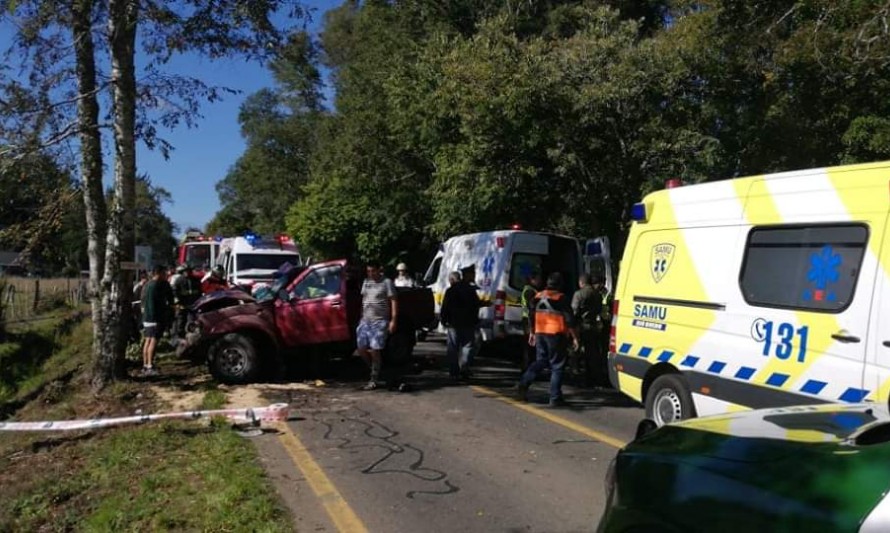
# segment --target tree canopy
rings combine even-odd
[[[880,159],[890,154],[890,101],[885,96],[890,78],[889,3],[874,0],[840,3],[822,0],[743,1],[739,0],[557,1],[394,0],[361,2],[349,0],[327,13],[318,43],[318,60],[330,70],[335,95],[333,110],[312,124],[315,140],[298,158],[278,151],[274,159],[279,169],[300,162],[299,187],[288,189],[287,229],[305,246],[322,255],[353,255],[391,260],[427,257],[435,242],[451,235],[521,224],[528,229],[558,231],[581,237],[606,234],[620,247],[628,221],[627,207],[672,177],[691,183],[761,173]],[[228,187],[232,173],[219,185],[224,208],[220,215],[260,203],[281,212],[272,194]],[[281,121],[251,101],[243,110],[242,127],[253,118],[268,126],[265,144],[289,143],[287,134],[272,127]],[[249,148],[236,165],[237,174],[271,176]],[[300,91],[310,78],[279,78],[275,94]],[[280,59],[302,68],[314,57],[300,54]],[[272,96],[263,91],[254,98],[261,101]],[[285,180],[272,178],[283,189]]]

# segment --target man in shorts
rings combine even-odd
[[[142,295],[142,313],[144,341],[143,346],[143,375],[153,375],[157,373],[153,365],[153,360],[157,346],[157,342],[163,331],[163,325],[171,308],[172,300],[166,279],[167,273],[163,266],[158,266],[154,269],[152,279],[145,286]]]
[[[370,379],[364,390],[376,390],[382,364],[382,352],[385,346],[388,334],[395,332],[398,309],[395,288],[392,281],[384,276],[379,262],[373,261],[367,264],[367,277],[364,281],[361,291],[362,299],[362,315],[357,330],[357,343],[359,356],[363,358],[371,367]]]

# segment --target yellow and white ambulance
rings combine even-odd
[[[520,300],[521,292],[531,273],[538,272],[544,276],[557,271],[563,274],[565,292],[570,296],[577,288],[578,276],[583,272],[590,272],[603,276],[607,291],[611,290],[612,284],[608,238],[601,237],[583,242],[571,237],[548,233],[528,231],[516,227],[506,230],[499,230],[454,236],[441,244],[424,277],[424,283],[433,290],[437,317],[445,291],[449,286],[448,273],[475,266],[475,280],[481,300],[492,304],[480,310],[480,337],[485,342],[501,339],[523,337]]]
[[[687,418],[754,408],[837,402],[875,401],[886,404],[890,387],[890,241],[886,235],[890,210],[890,162],[781,173],[669,188],[650,194],[632,208],[632,225],[619,272],[610,334],[609,363],[611,381],[623,393],[645,404],[647,416],[661,424]]]

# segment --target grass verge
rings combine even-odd
[[[207,426],[189,422],[152,423],[115,429],[62,433],[0,434],[0,531],[84,530],[109,531],[179,530],[200,531],[292,531],[292,523],[257,460],[254,447],[222,421]],[[131,415],[135,412],[155,412],[159,404],[148,382],[130,381],[116,383],[97,397],[89,391],[91,324],[85,319],[65,333],[52,332],[54,352],[12,382],[7,406],[29,396],[34,399],[16,407],[15,420],[50,420]],[[203,399],[203,408],[220,408],[225,402],[225,395],[219,390],[207,390]]]
[[[44,465],[23,490],[6,502],[0,511],[0,529],[36,531],[48,527],[55,530],[141,531],[152,530],[238,531],[243,530],[292,531],[287,514],[279,505],[261,468],[257,465],[250,444],[226,427],[214,426],[199,428],[183,423],[168,423],[162,425],[120,429],[62,445],[66,456]]]

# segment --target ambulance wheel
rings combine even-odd
[[[259,356],[253,340],[242,334],[230,333],[217,340],[210,348],[208,361],[209,369],[214,378],[225,384],[242,384],[256,380],[260,370]]]
[[[691,394],[684,378],[678,374],[665,374],[657,378],[648,389],[645,400],[646,417],[652,420],[659,426],[690,418],[695,417],[695,410]]]

